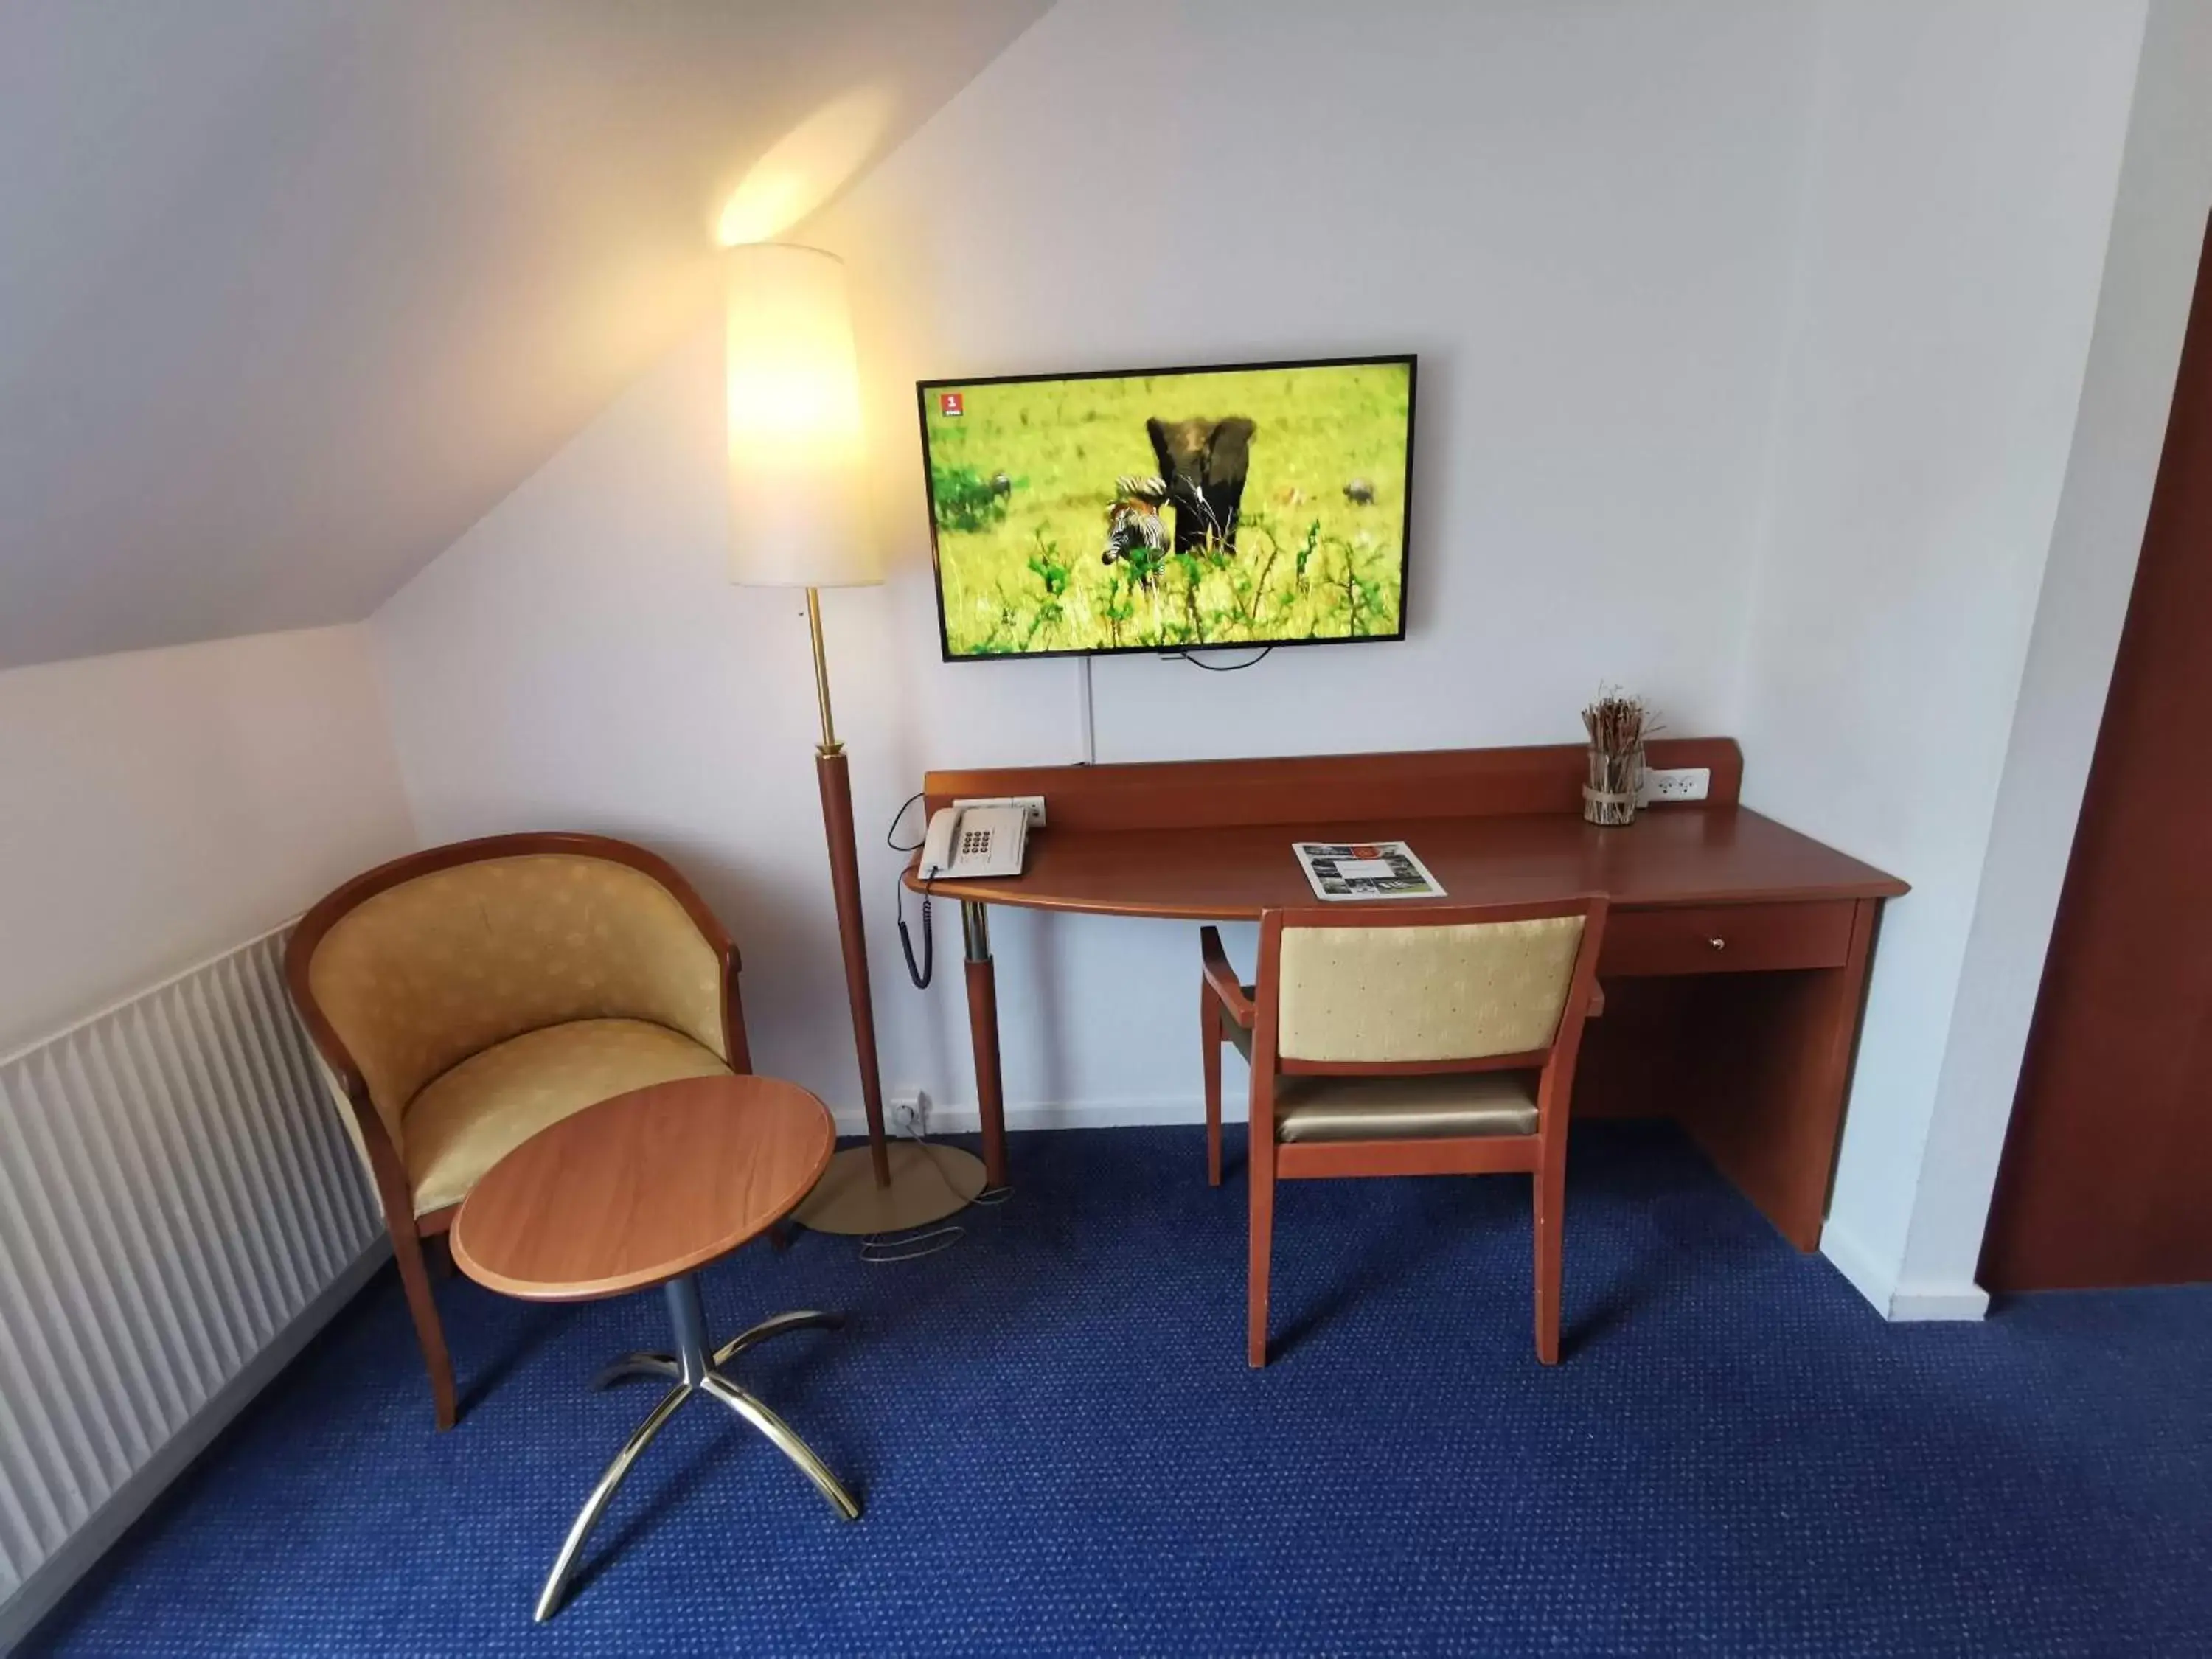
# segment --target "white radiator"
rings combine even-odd
[[[365,1178],[283,989],[283,957],[288,925],[0,1062],[0,1651],[11,1645],[383,1259],[383,1231]]]

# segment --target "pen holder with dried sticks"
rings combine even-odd
[[[1584,818],[1591,823],[1604,826],[1626,825],[1634,821],[1644,780],[1644,740],[1649,726],[1647,711],[1639,700],[1607,693],[1583,711],[1583,719],[1589,738],[1587,780],[1582,789]]]
[[[1641,744],[1627,754],[1609,754],[1593,745],[1588,751],[1588,780],[1582,790],[1584,819],[1594,824],[1611,826],[1631,823],[1635,817],[1643,781],[1644,752]]]

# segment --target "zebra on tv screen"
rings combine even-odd
[[[918,386],[943,652],[947,659],[1403,639],[1415,359],[1408,356],[1278,364],[921,382]]]

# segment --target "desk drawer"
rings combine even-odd
[[[1856,907],[1851,900],[1815,902],[1731,905],[1698,908],[1613,911],[1607,920],[1599,970],[1601,976],[1667,975],[1839,967],[1846,962]]]

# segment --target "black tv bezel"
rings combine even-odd
[[[933,587],[939,629],[940,660],[949,664],[1000,663],[1109,655],[1182,656],[1191,651],[1273,649],[1403,641],[1407,637],[1412,527],[1413,484],[1417,420],[1418,355],[1411,352],[1362,356],[929,379],[916,381],[916,404],[930,539]],[[1289,640],[1230,641],[1191,647],[1136,646],[1077,647],[1017,653],[954,654],[950,647],[929,445],[928,407],[931,392],[998,385],[1382,365],[1403,364],[1407,371],[1407,419],[1401,524],[1399,624],[1395,633]]]

